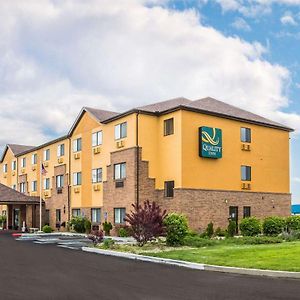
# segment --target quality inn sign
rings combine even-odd
[[[199,128],[199,156],[207,158],[222,158],[222,130],[218,128],[215,128],[203,126]]]

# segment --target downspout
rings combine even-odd
[[[139,206],[139,162],[140,158],[139,149],[139,111],[137,111],[136,118],[136,205]]]
[[[68,138],[69,144],[69,156],[68,173],[68,192],[67,207],[67,217],[68,223],[70,220],[70,204],[71,186],[70,188],[71,184],[71,139],[70,137]]]

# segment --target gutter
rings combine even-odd
[[[139,151],[139,113],[141,112],[137,111],[136,116],[136,202],[137,208],[139,205],[139,162],[140,158]]]

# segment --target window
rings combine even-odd
[[[20,191],[21,193],[25,193],[26,191],[26,184],[27,183],[24,182],[20,183]]]
[[[16,184],[14,184],[10,187],[15,190],[17,189],[17,188]]]
[[[92,208],[91,211],[91,219],[92,223],[100,223],[101,221],[101,209],[99,208]]]
[[[251,129],[249,128],[243,128],[242,126],[241,131],[241,141],[244,142],[250,143],[251,141]]]
[[[102,143],[102,131],[97,131],[99,132],[92,133],[92,144],[93,148],[95,146],[101,145]]]
[[[251,217],[251,207],[249,206],[244,206],[243,209],[243,216],[244,218]]]
[[[81,216],[81,212],[80,209],[72,209],[72,216],[75,217]]]
[[[37,181],[32,181],[31,187],[31,191],[34,192],[38,191],[37,190]]]
[[[102,168],[96,168],[98,169],[93,169],[92,172],[92,183],[95,183],[102,182]]]
[[[73,152],[77,152],[81,151],[82,147],[82,139],[80,138],[76,139],[73,141]]]
[[[65,145],[64,144],[60,144],[59,146],[58,144],[57,151],[57,156],[59,157],[64,156],[65,152]]]
[[[174,181],[165,181],[164,188],[164,193],[165,197],[173,197],[174,195]]]
[[[16,161],[12,161],[12,162],[11,166],[13,171],[17,170],[16,169]]]
[[[124,208],[114,208],[114,223],[117,224],[123,224],[125,223],[124,219],[126,215],[126,209]]]
[[[8,168],[7,164],[4,164],[3,167],[3,173],[7,173]]]
[[[56,209],[56,223],[60,223],[61,221],[61,210],[60,209]]]
[[[62,188],[64,185],[64,176],[62,175],[57,175],[56,178],[56,188]]]
[[[21,159],[21,168],[25,168],[26,166],[26,158],[25,157]]]
[[[174,120],[173,118],[169,118],[171,119],[164,120],[164,136],[170,135],[174,134]]]
[[[38,164],[37,163],[37,154],[32,154],[31,161],[32,165]]]
[[[241,180],[244,181],[251,181],[251,167],[249,166],[241,166]]]
[[[45,190],[49,190],[50,188],[50,178],[45,178],[44,181],[43,186]]]
[[[81,172],[76,172],[74,173],[73,174],[73,183],[74,187],[76,185],[81,185]]]
[[[126,163],[122,163],[118,164],[115,164],[114,167],[114,179],[117,180],[125,179],[126,177]]]
[[[127,137],[127,122],[125,122],[120,124],[119,124],[115,126],[115,140],[121,139]]]
[[[50,160],[50,149],[46,149],[45,151],[44,149],[44,153],[43,160],[46,161]]]

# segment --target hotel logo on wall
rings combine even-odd
[[[199,128],[199,156],[207,158],[222,158],[222,130],[218,128],[213,128],[204,126]]]

